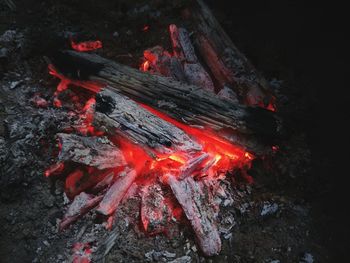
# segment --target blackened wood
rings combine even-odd
[[[144,148],[148,147],[162,153],[170,153],[174,151],[179,151],[189,153],[193,153],[201,150],[201,146],[180,129],[168,122],[156,116],[139,105],[134,101],[123,95],[114,89],[108,89],[106,88],[97,94],[96,99],[96,110],[94,120],[94,125],[100,129],[104,129],[110,134],[117,134],[121,136],[125,136],[132,141]]]
[[[222,88],[226,85],[232,87],[239,96],[249,105],[268,106],[274,99],[271,93],[268,83],[257,71],[244,54],[240,52],[226,33],[221,26],[203,0],[195,0],[191,10],[191,15],[193,19],[195,45],[216,79],[220,84]]]
[[[94,54],[80,53],[72,51],[64,51],[53,59],[54,66],[64,75],[70,79],[91,81],[95,81],[109,85],[103,89],[120,92],[136,101],[146,104],[168,115],[174,119],[192,126],[201,127],[205,127],[219,134],[223,132],[227,133],[228,137],[233,142],[254,153],[262,153],[270,148],[271,139],[277,136],[280,132],[280,121],[273,112],[264,109],[233,104],[233,103],[216,97],[199,87],[178,82],[162,76],[151,75],[118,63],[106,59]]]

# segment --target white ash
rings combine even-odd
[[[192,262],[192,260],[190,256],[183,256],[181,257],[176,259],[168,262],[169,263],[188,263]]]
[[[305,253],[302,257],[300,261],[298,262],[301,263],[313,263],[314,261],[314,256],[313,258],[312,254],[308,253]]]
[[[261,216],[271,215],[276,213],[277,212],[279,208],[278,204],[274,203],[265,202],[265,204],[263,206],[262,210],[260,214],[261,214]]]

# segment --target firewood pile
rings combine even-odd
[[[184,218],[190,223],[199,247],[206,256],[217,255],[221,249],[221,239],[217,224],[218,205],[215,201],[220,191],[219,182],[238,174],[243,175],[248,184],[252,179],[247,173],[253,159],[269,155],[277,148],[276,144],[282,133],[281,119],[276,115],[275,98],[266,81],[235,46],[202,0],[197,0],[191,7],[191,13],[187,18],[195,25],[192,32],[173,24],[169,26],[169,36],[173,50],[167,50],[160,45],[144,50],[144,61],[138,70],[97,55],[94,50],[103,47],[101,42],[76,43],[72,41],[72,50],[64,50],[49,58],[50,74],[60,79],[53,103],[59,108],[64,102],[58,98],[68,89],[85,88],[90,97],[82,108],[75,126],[69,127],[66,132],[57,134],[58,148],[57,162],[46,170],[45,175],[52,178],[65,178],[65,191],[71,202],[59,225],[61,232],[92,209],[104,219],[107,228],[112,230],[118,205],[136,192],[141,196],[141,220],[145,231],[151,234],[167,233],[171,224]],[[77,260],[90,257],[83,253],[76,256]]]
[[[319,259],[323,251],[312,231],[316,216],[309,212],[315,207],[308,200],[310,188],[314,192],[311,158],[307,130],[302,126],[311,113],[307,109],[313,104],[304,99],[303,83],[284,63],[284,55],[292,56],[287,47],[280,47],[269,23],[275,23],[271,10],[260,11],[257,5],[236,2],[227,9],[225,1],[214,2],[197,0],[189,1],[129,0],[107,1],[42,1],[30,3],[12,0],[0,4],[0,13],[7,15],[0,23],[0,203],[0,258],[5,262],[12,262],[14,254],[19,262],[213,262],[246,262],[303,261],[309,254]],[[281,35],[290,33],[281,29]]]

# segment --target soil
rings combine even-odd
[[[49,57],[59,49],[69,48],[68,34],[77,32],[81,38],[100,39],[103,43],[103,49],[97,52],[101,55],[133,67],[140,66],[143,50],[159,44],[169,49],[168,24],[184,25],[179,13],[186,1],[83,1],[71,0],[53,1],[15,0],[16,10],[11,10],[5,2],[0,2],[0,36],[8,30],[14,30],[10,41],[0,41],[0,258],[0,262],[70,262],[73,244],[77,242],[90,242],[99,248],[95,255],[104,254],[102,243],[113,235],[114,245],[105,258],[104,262],[168,262],[180,258],[194,262],[309,262],[311,256],[317,262],[333,262],[346,259],[346,238],[350,231],[344,227],[347,219],[342,186],[337,183],[345,178],[342,168],[346,160],[336,146],[346,144],[347,131],[339,127],[339,123],[346,118],[346,106],[350,99],[343,94],[345,79],[345,59],[341,57],[343,39],[341,16],[329,23],[329,17],[340,10],[322,5],[291,4],[286,1],[269,1],[263,4],[242,1],[231,7],[227,1],[207,1],[221,23],[237,45],[266,77],[271,80],[278,99],[278,111],[286,121],[288,136],[279,146],[279,152],[267,160],[255,162],[250,173],[255,179],[254,186],[236,185],[232,191],[236,197],[234,206],[221,209],[222,226],[229,217],[234,221],[232,230],[222,236],[223,248],[219,256],[205,258],[196,246],[190,227],[185,224],[178,228],[177,236],[147,236],[139,225],[139,198],[131,198],[119,209],[115,227],[112,232],[105,231],[92,212],[63,232],[57,232],[57,224],[63,215],[66,202],[61,181],[47,180],[42,173],[53,161],[54,137],[68,121],[66,110],[52,107],[52,99],[57,83],[48,73],[45,57]],[[35,95],[47,100],[49,107],[37,108],[32,101]],[[93,261],[102,262],[96,255]],[[330,94],[329,87],[335,90]]]

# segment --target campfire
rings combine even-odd
[[[113,229],[116,212],[120,204],[133,195],[139,195],[141,199],[140,215],[143,229],[149,235],[163,234],[170,235],[173,223],[190,223],[202,253],[208,256],[217,255],[222,248],[217,222],[219,207],[217,196],[222,190],[219,182],[225,179],[233,183],[243,180],[247,185],[254,182],[248,172],[254,159],[262,159],[278,149],[276,142],[281,133],[281,121],[276,114],[275,98],[266,81],[234,45],[204,3],[199,0],[184,16],[196,26],[190,30],[173,24],[169,25],[169,38],[173,47],[170,51],[161,46],[146,47],[139,70],[102,57],[94,52],[103,46],[102,41],[93,39],[81,42],[70,37],[71,50],[64,50],[49,58],[49,71],[59,82],[53,101],[56,108],[68,104],[73,105],[70,115],[75,118],[75,124],[57,135],[57,161],[44,172],[46,177],[65,181],[65,192],[70,201],[68,208],[59,225],[60,230],[64,231],[77,220],[92,210],[100,218],[107,229]],[[75,244],[74,249],[75,262],[89,262],[91,255],[90,244]],[[70,97],[66,95],[69,89],[79,89],[83,97]]]

